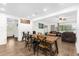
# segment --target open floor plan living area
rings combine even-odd
[[[79,3],[0,3],[0,56],[79,56]]]

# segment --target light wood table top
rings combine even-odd
[[[57,39],[59,37],[53,36],[39,35],[35,34],[31,37],[41,40],[45,40],[50,43],[54,43]]]
[[[46,41],[50,43],[54,43],[57,39],[59,37],[53,36],[46,36]]]

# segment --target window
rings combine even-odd
[[[72,30],[72,25],[59,25],[59,31],[66,32],[71,32]]]
[[[44,24],[40,23],[39,24],[39,29],[43,29],[44,28]]]

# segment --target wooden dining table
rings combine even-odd
[[[58,37],[54,36],[46,36],[46,40],[50,45],[50,55],[52,55],[52,51],[51,53],[52,49],[52,45],[55,44],[56,50],[55,51],[58,55],[58,47],[57,43]]]
[[[35,34],[31,36],[37,40],[45,40],[50,43],[52,44],[53,43],[59,38],[55,36],[50,36],[46,35],[48,36],[44,35],[39,35]]]
[[[55,44],[56,49],[55,53],[56,51],[58,55],[58,48],[57,41],[58,37],[57,36],[53,36],[43,35],[42,35],[35,34],[31,36],[37,40],[41,40],[40,41],[46,40],[46,43],[47,41],[50,45],[50,55],[52,55],[52,51],[51,53],[52,49],[52,45]]]

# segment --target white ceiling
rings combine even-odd
[[[71,12],[62,14],[55,16],[50,17],[39,20],[35,21],[36,22],[40,23],[49,24],[58,23],[59,21],[59,17],[61,17],[66,18],[65,23],[76,23],[76,18],[77,18],[76,14],[77,16],[77,11],[73,11]]]
[[[65,8],[71,7],[74,6],[79,5],[78,3],[13,3],[1,4],[0,2],[0,12],[6,13],[14,16],[21,17],[25,17],[31,19],[37,18],[42,16],[46,16],[45,15],[57,12]],[[45,9],[46,11],[46,12],[42,10]]]

